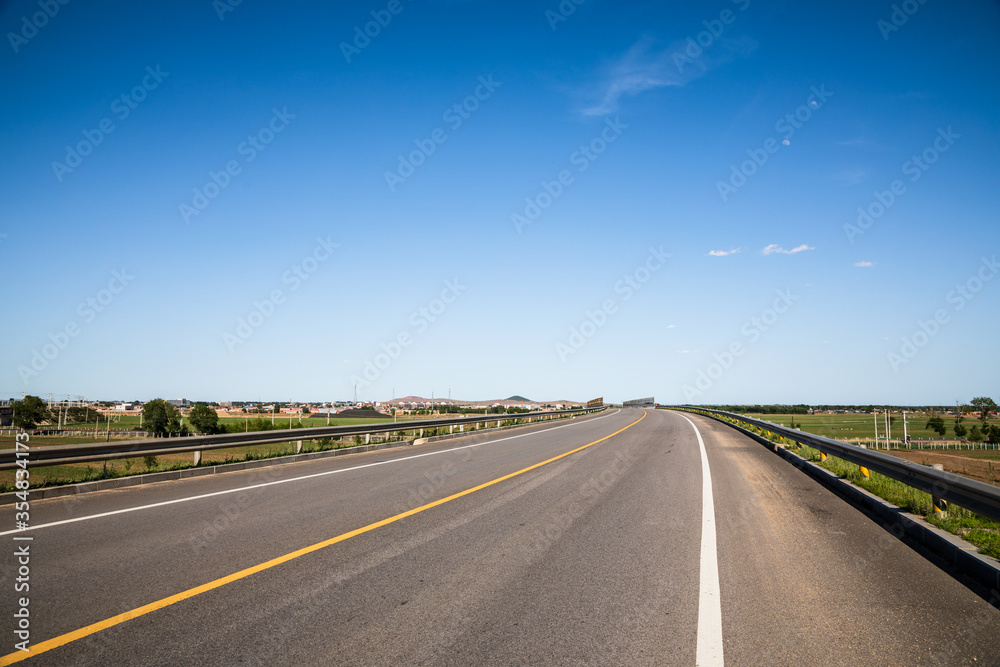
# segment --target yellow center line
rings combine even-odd
[[[541,462],[427,504],[303,548],[190,589],[31,646],[28,651],[17,651],[0,658],[0,667],[16,663],[96,633],[100,631],[204,593],[346,540],[481,490],[549,464],[611,438],[640,422],[648,415],[644,409],[644,415],[634,422],[604,437]]]

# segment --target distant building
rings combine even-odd
[[[165,402],[175,407],[188,407],[193,404],[187,399],[167,399]]]

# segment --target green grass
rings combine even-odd
[[[94,463],[53,466],[30,466],[31,487],[36,488],[116,478],[152,472],[194,468],[192,451],[158,456],[155,467],[149,468],[142,457]],[[295,441],[244,446],[203,451],[200,467],[265,459],[295,454]],[[306,453],[359,446],[364,444],[364,436],[354,436],[349,440],[334,440],[330,438],[303,441],[302,453]],[[33,447],[105,441],[103,437],[91,438],[76,436],[32,436],[29,443]],[[410,439],[414,435],[403,433],[407,426],[400,420],[400,433],[373,434],[372,443],[397,442]],[[2,470],[0,474],[0,492],[14,491],[15,470]],[[449,427],[424,428],[423,438],[448,434]],[[332,422],[358,424],[372,423],[365,419],[341,419]],[[483,424],[465,425],[465,433],[486,428]],[[7,443],[0,437],[0,447],[13,448],[14,439],[12,435]],[[514,425],[514,419],[505,420],[501,419],[502,425]],[[457,427],[453,433],[459,434]]]
[[[875,434],[874,415],[849,413],[800,415],[780,414],[764,414],[746,413],[747,416],[789,427],[793,418],[797,427],[804,431],[818,435],[843,440],[854,438],[873,440]],[[932,414],[920,413],[907,413],[907,433],[914,439],[955,439],[952,430],[955,416],[941,415],[948,430],[944,438],[925,427]],[[896,413],[892,415],[895,420],[891,425],[891,434],[894,439],[902,439],[903,427],[901,415]],[[884,415],[879,414],[879,435],[884,438]],[[963,423],[968,429],[981,422],[967,417]],[[990,419],[990,424],[1000,424],[1000,419]]]
[[[822,462],[818,450],[803,445],[802,450],[796,449],[795,453],[819,465],[907,511],[923,517],[930,523],[959,536],[978,547],[981,552],[1000,559],[1000,524],[988,518],[953,504],[948,507],[947,518],[942,519],[934,513],[931,495],[876,472],[871,472],[868,479],[861,473],[859,465],[831,456]]]
[[[32,488],[46,487],[130,476],[139,474],[193,468],[193,452],[156,456],[156,466],[146,467],[144,457],[139,457],[92,463],[49,466],[34,466],[30,468]],[[203,451],[201,467],[287,456],[295,453],[295,442],[284,442]],[[333,440],[325,438],[317,441],[304,441],[302,452],[306,453],[353,447],[364,443],[362,438],[351,440]],[[0,471],[0,493],[14,490],[14,470]]]
[[[124,415],[112,416],[110,427],[112,431],[119,430],[141,430],[140,416]],[[393,419],[341,418],[333,417],[330,421],[329,426],[350,425],[389,422]],[[296,427],[300,426],[297,414],[290,419],[288,415],[276,415],[274,421],[275,426],[282,428]],[[302,416],[301,427],[318,427],[327,425],[327,417],[313,417]],[[221,424],[242,424],[246,422],[246,417],[218,417]],[[96,424],[92,422],[87,424],[81,423],[68,423],[64,428],[94,430]],[[399,415],[398,422],[434,418],[426,415]],[[250,420],[261,418],[270,422],[270,415],[262,415],[252,414],[248,416]],[[108,421],[101,421],[97,428],[98,432],[106,432],[108,425]],[[43,425],[38,428],[55,428],[55,425]],[[190,421],[185,418],[184,422],[190,429]]]
[[[979,552],[1000,559],[1000,523],[953,504],[948,507],[947,518],[935,517],[931,495],[876,472],[870,472],[870,478],[866,478],[858,465],[832,456],[822,462],[819,450],[806,446],[796,447],[796,443],[788,439],[769,435],[764,431],[745,422],[739,422],[743,428],[768,438],[772,441],[783,446],[793,447],[796,454],[865,489],[912,514],[920,516],[932,524],[961,537],[978,548]],[[771,415],[769,421],[780,424],[779,416]],[[809,415],[795,415],[796,423],[803,417]],[[803,419],[803,430],[808,430]],[[736,421],[727,419],[731,424]]]

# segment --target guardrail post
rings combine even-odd
[[[300,454],[302,451],[303,440],[299,440],[297,441],[296,442],[296,454]]]
[[[947,511],[948,503],[944,499],[932,494],[932,501],[934,513],[935,516],[942,519],[947,518]],[[937,470],[944,471],[944,465],[939,463],[937,464],[932,464],[932,468]]]
[[[194,467],[200,465],[202,457],[202,450],[196,450],[193,454]]]
[[[451,434],[453,433],[454,425],[450,425],[449,428],[449,434]]]
[[[863,466],[859,466],[860,470],[862,474],[866,479],[870,479],[870,471],[867,467]],[[862,444],[858,446],[863,449],[867,449],[867,445]]]
[[[370,440],[371,434],[366,433],[365,436],[365,444],[369,444],[370,442]]]

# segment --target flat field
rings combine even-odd
[[[803,415],[744,413],[749,416],[789,427],[793,418],[796,426],[807,432],[840,440],[859,439],[863,441],[873,441],[875,434],[875,416],[871,414],[844,413]],[[907,413],[907,431],[912,439],[927,440],[955,439],[952,430],[954,423],[954,415],[942,415],[948,431],[945,438],[926,428],[927,421],[933,415],[925,413]],[[891,414],[893,420],[891,424],[891,435],[893,439],[902,439],[903,431],[902,417],[899,413]],[[884,415],[879,414],[879,437],[884,439]],[[962,424],[967,428],[979,423],[977,420],[967,417]],[[990,419],[990,424],[1000,424],[1000,419]]]

